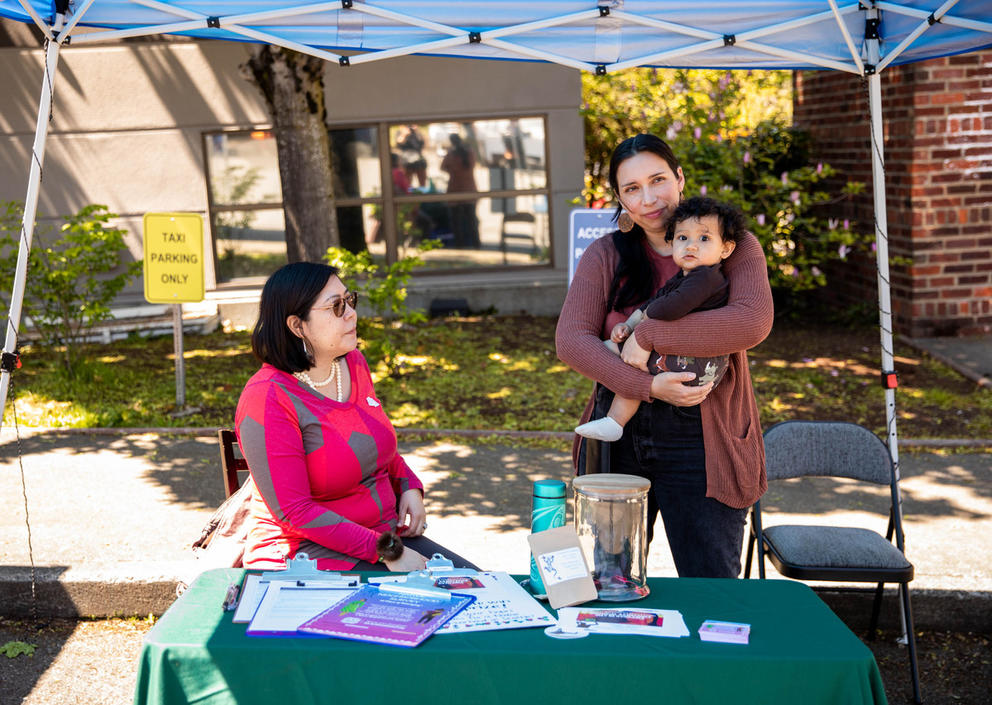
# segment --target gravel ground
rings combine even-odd
[[[56,619],[39,627],[29,623],[0,619],[0,646],[9,641],[21,641],[36,645],[34,656],[0,657],[0,705],[126,705],[132,701],[137,662],[144,634],[152,627],[148,621],[132,620],[69,621]],[[924,700],[929,705],[956,703],[967,705],[985,705],[990,702],[989,685],[992,681],[992,636],[941,632],[920,632],[917,641],[919,651]],[[890,703],[897,705],[913,702],[905,649],[897,644],[892,633],[882,633],[877,641],[869,643],[878,661]]]

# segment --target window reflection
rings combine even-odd
[[[546,198],[542,195],[529,195],[506,199],[462,197],[448,201],[424,201],[402,204],[397,213],[397,230],[400,238],[399,257],[412,254],[418,244],[427,239],[436,240],[441,246],[421,255],[428,267],[443,269],[502,265],[517,266],[549,263],[549,229]]]
[[[382,192],[377,136],[378,132],[375,127],[361,127],[359,128],[335,129],[330,131],[331,146],[333,158],[334,193],[337,198],[363,198],[380,196]]]

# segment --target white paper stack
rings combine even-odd
[[[636,634],[669,637],[688,637],[690,633],[680,612],[673,610],[665,610],[641,608],[593,608],[569,607],[558,610],[558,626],[564,632],[587,631],[591,633],[618,634]]]

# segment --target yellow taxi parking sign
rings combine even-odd
[[[203,224],[201,215],[194,213],[147,213],[144,217],[144,290],[146,300],[151,303],[171,303],[198,302],[203,300],[205,290],[203,256]]]

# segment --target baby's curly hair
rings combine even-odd
[[[742,212],[735,206],[729,203],[717,201],[711,198],[696,196],[688,199],[680,203],[669,220],[665,237],[666,242],[673,240],[676,226],[680,223],[690,218],[699,218],[713,215],[717,216],[721,232],[722,239],[737,242],[744,236],[747,231],[746,221]]]

